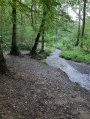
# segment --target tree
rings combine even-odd
[[[86,4],[87,0],[84,0],[84,4],[83,13],[83,21],[82,28],[81,41],[80,47],[83,48],[83,40],[85,28],[85,24],[86,16]]]
[[[33,13],[33,8],[34,4],[33,0],[31,2],[31,22],[32,28],[34,26],[34,22]]]
[[[41,48],[40,52],[44,52],[44,46],[45,38],[44,37],[45,33],[43,28],[42,33],[42,41]]]
[[[2,2],[1,4],[1,17],[0,15],[1,19],[0,17],[1,27],[1,43],[2,41],[2,13],[3,15],[2,10]]]
[[[1,46],[1,41],[0,43],[0,73],[5,73],[5,72],[7,69],[6,63],[4,58],[3,53]]]
[[[43,11],[43,16],[39,30],[39,31],[35,40],[34,46],[33,47],[30,53],[30,55],[35,56],[36,54],[36,52],[39,40],[40,37],[43,29],[44,29],[45,23],[45,21],[46,11]]]
[[[78,31],[77,40],[75,46],[78,46],[79,45],[80,35],[80,31],[81,19],[81,6],[79,0],[78,0],[79,8],[79,18],[78,27]]]
[[[56,13],[56,8],[57,4],[56,0],[48,1],[50,0],[39,0],[42,7],[41,6],[42,10],[40,12],[43,10],[43,13],[41,23],[39,30],[39,31],[35,40],[34,46],[33,46],[31,51],[30,54],[31,55],[35,56],[37,53],[36,52],[39,41],[39,39],[41,35],[41,34],[43,31],[43,29],[45,33],[44,26],[45,28],[45,22],[46,22],[50,19],[54,18],[54,17]]]
[[[17,8],[16,4],[16,0],[12,0],[12,20],[13,24],[12,31],[12,44],[10,54],[15,55],[19,55],[20,53],[18,49],[16,39],[17,39],[16,32],[17,28],[16,30],[17,26],[16,23],[17,25],[16,14],[16,6]]]

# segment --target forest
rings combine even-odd
[[[0,81],[0,89],[1,87],[0,95],[2,102],[0,108],[1,108],[0,119],[62,119],[90,119],[90,84],[90,0],[0,0]]]
[[[66,58],[68,59],[72,59],[76,61],[88,63],[90,64],[90,32],[89,34],[90,29],[89,25],[90,21],[90,13],[89,15],[90,9],[90,1],[84,0],[85,1],[75,0],[51,0],[53,1],[45,0],[36,0],[38,1],[32,0],[0,0],[0,51],[0,67],[5,68],[5,66],[6,68],[5,61],[2,54],[2,50],[6,51],[7,49],[13,55],[18,55],[20,54],[20,50],[27,50],[31,51],[30,54],[31,55],[38,58],[39,57],[44,58],[52,51],[56,48],[61,49],[66,50],[62,52],[61,56]],[[77,17],[76,20],[73,20],[70,15],[69,12],[70,9],[73,10],[72,14],[76,13]],[[0,69],[1,70],[6,70],[4,69]],[[36,52],[38,51],[39,53]]]

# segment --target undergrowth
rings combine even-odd
[[[72,50],[63,50],[61,54],[59,55],[62,57],[66,59],[71,60],[78,62],[83,62],[89,64],[90,64],[90,54],[87,53],[87,52],[79,50],[80,51],[74,50],[70,51]]]
[[[45,64],[46,64],[48,63],[44,60],[40,60],[39,62]]]
[[[39,60],[47,59],[45,58],[48,56],[50,56],[50,53],[53,52],[54,48],[49,48],[45,49],[42,53],[41,51],[37,53],[36,57],[35,58]]]

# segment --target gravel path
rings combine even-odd
[[[83,63],[77,63],[73,61],[69,60],[65,60],[64,58],[59,57],[59,56],[61,52],[61,50],[56,49],[52,54],[51,52],[51,56],[47,57],[46,61],[48,64],[48,65],[59,68],[66,73],[71,81],[79,83],[82,87],[84,87],[89,90],[90,90],[90,65],[87,65]]]
[[[6,54],[5,52],[5,57],[7,61],[7,64],[10,70],[11,74],[0,76],[0,119],[90,119],[90,91],[80,87],[74,83],[70,81],[67,75],[62,71],[58,68],[56,68],[49,66],[48,65],[39,63],[37,60],[31,59],[28,55],[24,55],[20,57],[11,56]]]

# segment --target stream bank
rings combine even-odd
[[[90,65],[86,65],[85,63],[78,63],[70,60],[66,60],[66,59],[60,57],[61,50],[56,49],[52,54],[51,52],[51,55],[45,59],[48,65],[58,68],[59,68],[67,74],[70,80],[79,84],[80,84],[80,86],[84,87],[89,90],[90,90]]]

